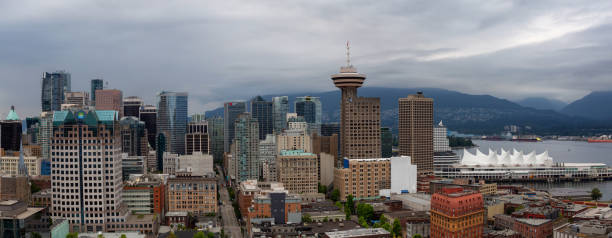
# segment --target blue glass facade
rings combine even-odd
[[[43,112],[60,111],[61,109],[61,105],[64,101],[64,92],[71,92],[71,76],[68,72],[59,71],[58,72],[50,73],[46,72],[43,74],[42,81],[41,103]]]
[[[41,162],[41,175],[51,175],[51,164],[50,160],[46,159],[43,159]]]
[[[161,134],[163,133],[166,139],[166,151],[178,154],[185,154],[185,136],[187,127],[188,113],[188,94],[185,92],[162,92],[157,95],[158,102],[157,121],[157,134]]]

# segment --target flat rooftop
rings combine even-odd
[[[516,221],[524,223],[531,225],[538,226],[552,221],[553,220],[547,219],[529,219],[517,218]]]
[[[390,233],[382,228],[362,228],[358,229],[355,229],[343,231],[329,232],[324,233],[330,238],[339,238],[352,237],[356,237],[374,235],[379,235],[390,234]]]

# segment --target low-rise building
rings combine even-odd
[[[606,220],[611,222],[612,224],[612,208],[608,207],[594,207],[596,208],[591,208],[584,210],[584,211],[577,214],[573,217],[576,220]]]
[[[152,174],[148,174],[146,175],[132,176],[129,180],[124,183],[124,187],[122,193],[123,200],[129,210],[135,214],[157,214],[163,217],[165,212],[166,194],[166,182],[164,177]]]
[[[40,207],[47,208],[51,206],[51,189],[46,189],[37,192],[31,195],[31,199],[30,204],[31,207]]]
[[[609,238],[612,234],[612,225],[609,223],[603,223],[599,221],[579,221],[575,223],[567,223],[558,227],[554,228],[553,233],[553,238]]]
[[[252,205],[252,200],[256,195],[265,194],[272,192],[281,192],[286,191],[284,188],[282,183],[276,182],[262,182],[255,180],[247,180],[240,183],[237,194],[237,198],[240,211],[242,215],[248,217],[249,209]]]
[[[13,156],[4,156],[0,157],[0,172],[6,175],[18,175],[18,168],[20,156],[17,154]],[[41,175],[41,166],[42,158],[33,156],[24,156],[23,158],[26,166],[28,175],[32,176],[36,176]]]
[[[26,233],[35,232],[41,233],[49,231],[49,222],[41,219],[44,208],[36,208],[28,207],[26,202],[13,200],[7,200],[3,201],[0,201],[0,234],[4,237],[25,237]]]
[[[428,212],[422,211],[418,211],[402,210],[393,212],[383,213],[382,216],[386,217],[388,221],[393,221],[396,219],[400,222],[402,229],[402,237],[413,237],[413,235],[419,234],[423,237],[429,237],[430,231],[430,216]]]
[[[17,175],[0,175],[0,201],[6,200],[29,201],[31,196],[30,189],[30,185],[27,176]]]
[[[391,234],[387,231],[381,228],[359,228],[361,229],[356,229],[343,231],[327,232],[324,233],[323,238],[390,238]]]
[[[497,229],[512,229],[514,228],[515,218],[511,217],[513,216],[502,214],[496,214],[498,215],[494,215],[493,220],[494,218],[494,227]]]
[[[553,220],[547,219],[529,219],[519,218],[514,220],[515,221],[513,230],[519,233],[524,237],[529,238],[547,238],[552,237],[553,233]]]
[[[140,234],[144,234],[148,238],[153,238],[157,237],[159,228],[159,220],[157,214],[133,214],[127,216],[126,221],[122,223],[110,224],[108,226],[108,231],[117,233],[115,234],[120,234],[126,232],[136,232]]]
[[[440,193],[432,194],[431,205],[431,225],[430,236],[434,238],[437,237],[482,237],[484,224],[484,207],[482,193],[466,190],[460,187],[444,187]]]
[[[340,193],[340,200],[345,201],[347,196],[351,195],[356,199],[365,199],[378,198],[382,189],[391,189],[391,163],[389,158],[365,159],[352,159],[344,158],[341,168],[336,168],[334,172],[334,188],[338,189]]]
[[[195,215],[204,215],[217,212],[217,182],[215,178],[208,178],[200,176],[193,176],[189,173],[177,173],[176,177],[169,178],[167,182],[168,212],[172,212],[183,211],[192,213]]]
[[[248,214],[249,222],[252,223],[259,224],[269,222],[276,224],[298,223],[302,223],[301,199],[298,195],[294,195],[283,192],[272,192],[265,194],[255,195],[252,201],[252,205],[249,209]]]
[[[405,209],[416,211],[429,211],[431,206],[431,195],[421,193],[418,193],[414,194],[397,194],[391,195],[391,200],[397,200],[402,202],[403,206],[404,210]]]

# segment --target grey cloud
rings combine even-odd
[[[610,64],[612,3],[608,1],[430,1],[195,1],[86,1],[66,0],[62,1],[0,1],[0,108],[15,104],[21,114],[34,115],[40,110],[40,75],[45,71],[64,69],[72,73],[74,90],[88,90],[90,78],[102,77],[109,82],[110,87],[122,89],[125,95],[139,95],[152,104],[159,90],[189,91],[190,95],[190,112],[199,112],[218,106],[225,100],[246,99],[257,94],[275,94],[335,90],[329,78],[345,61],[344,41],[351,40],[352,63],[362,72],[368,74],[366,85],[414,87],[437,87],[514,99],[531,96],[543,96],[569,101],[580,97],[592,90],[612,89]]]

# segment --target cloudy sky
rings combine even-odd
[[[191,114],[218,107],[225,100],[244,99],[256,94],[280,94],[292,92],[312,92],[335,90],[328,76],[334,73],[345,63],[345,42],[350,39],[352,62],[359,71],[368,75],[366,86],[399,87],[437,87],[475,94],[488,94],[512,100],[535,96],[549,97],[569,102],[579,98],[594,90],[612,90],[612,0],[587,0],[497,1],[492,0],[450,1],[339,1],[319,0],[297,1],[184,1],[150,0],[118,1],[48,0],[1,0],[0,8],[0,107],[7,108],[14,103],[22,116],[36,114],[40,109],[40,78],[44,71],[66,70],[72,73],[72,91],[89,90],[89,79],[102,78],[109,82],[109,87],[123,90],[125,96],[135,95],[143,97],[147,103],[154,104],[156,92],[162,90],[189,91]]]

